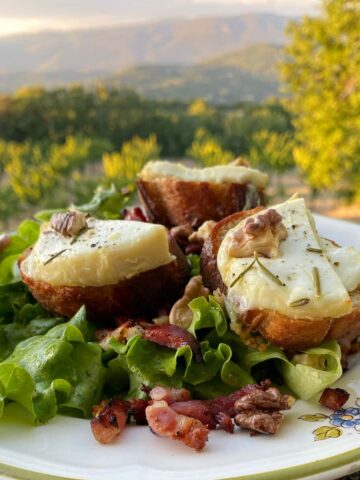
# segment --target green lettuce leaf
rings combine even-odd
[[[80,205],[76,205],[75,208],[83,213],[87,213],[94,217],[102,219],[117,219],[121,218],[121,210],[133,200],[135,195],[135,188],[133,184],[124,185],[127,191],[126,195],[116,188],[113,183],[109,187],[101,185],[97,188],[91,200],[87,203]],[[48,222],[54,213],[67,211],[67,209],[60,209],[53,209],[43,210],[35,214],[34,217],[41,222]]]
[[[196,254],[188,254],[187,257],[188,262],[190,266],[191,271],[191,275],[192,277],[195,276],[200,275],[200,255]]]
[[[326,342],[319,346],[305,350],[302,354],[295,355],[291,360],[291,362],[283,360],[279,365],[280,371],[288,387],[301,398],[305,400],[309,399],[337,381],[342,376],[341,355],[340,345],[335,341],[330,342]]]
[[[117,383],[117,393],[123,392],[128,397],[142,397],[144,394],[141,388],[143,384],[152,387],[158,384],[180,388],[184,385],[199,396],[210,398],[222,394],[226,394],[247,384],[255,382],[252,376],[233,360],[233,353],[230,346],[222,342],[219,335],[217,342],[210,342],[206,337],[209,332],[214,331],[222,335],[226,334],[227,326],[226,318],[222,307],[211,297],[208,302],[203,296],[191,302],[191,307],[194,313],[194,319],[188,330],[200,339],[203,362],[197,363],[189,346],[184,346],[176,350],[163,347],[137,336],[130,339],[125,346],[114,339],[110,339],[109,346],[119,355],[108,363],[107,387],[114,393],[113,388],[117,378],[122,378]]]
[[[44,423],[53,417],[58,411],[89,418],[92,405],[99,401],[105,376],[105,372],[102,363],[100,347],[96,344],[86,341],[88,331],[84,306],[70,321],[51,328],[46,334],[33,336],[19,343],[11,355],[4,361],[0,363],[0,415],[6,401],[14,401],[23,406],[31,415],[35,423]]]
[[[10,355],[18,343],[36,335],[42,335],[56,325],[65,322],[64,318],[60,317],[50,317],[48,313],[38,304],[33,304],[27,303],[15,313],[12,322],[0,325],[0,361],[2,361]]]
[[[200,342],[203,359],[200,363],[195,362],[191,350],[188,346],[175,350],[163,347],[138,337],[131,338],[125,346],[112,338],[109,345],[118,356],[109,361],[108,384],[114,384],[117,378],[122,378],[117,384],[119,390],[127,397],[144,396],[141,385],[153,386],[160,384],[168,386],[189,388],[196,397],[209,398],[228,393],[257,380],[269,378],[276,383],[285,383],[299,398],[308,399],[332,384],[341,376],[340,350],[337,342],[328,342],[316,348],[306,350],[301,354],[289,359],[281,349],[273,345],[267,345],[266,349],[259,351],[247,346],[240,337],[230,330],[225,312],[211,295],[208,300],[203,296],[192,301],[189,305],[193,313],[193,320],[188,329]]]
[[[40,226],[39,223],[32,220],[24,220],[19,226],[16,232],[10,235],[11,240],[9,245],[0,251],[0,285],[4,285],[15,282],[18,282],[20,278],[16,262],[20,254],[27,248],[34,244],[38,238]]]

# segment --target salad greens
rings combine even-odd
[[[34,243],[35,243],[38,237],[40,228],[39,223],[32,220],[24,220],[19,226],[16,232],[9,235],[11,239],[10,244],[1,250],[0,251],[0,286],[19,281],[19,274],[16,262],[20,254]]]
[[[31,415],[35,423],[44,423],[53,417],[58,411],[88,417],[94,404],[100,400],[105,374],[105,370],[102,364],[101,355],[101,349],[97,344],[87,341],[87,326],[85,310],[83,306],[79,311],[70,321],[55,326],[43,335],[35,335],[19,343],[9,357],[4,361],[0,363],[0,415],[6,400],[14,401],[22,405]]]
[[[335,342],[328,342],[288,358],[280,348],[269,344],[259,351],[251,348],[236,334],[230,330],[226,313],[214,297],[200,297],[189,303],[194,317],[188,331],[199,340],[203,362],[196,362],[190,347],[185,345],[176,350],[163,347],[137,336],[129,339],[125,345],[112,338],[109,342],[109,349],[105,352],[93,341],[92,334],[94,326],[87,323],[85,309],[81,308],[71,320],[52,316],[37,303],[20,279],[16,262],[19,255],[37,240],[40,229],[40,222],[48,221],[55,210],[46,210],[35,215],[36,220],[26,220],[20,224],[16,232],[10,234],[11,242],[0,251],[0,417],[6,403],[12,401],[19,403],[27,410],[36,424],[46,422],[58,412],[85,417],[90,417],[91,407],[106,395],[121,394],[124,398],[145,396],[143,386],[161,385],[188,388],[197,398],[210,398],[226,394],[248,384],[267,378],[291,390],[300,398],[308,399],[336,381],[342,375],[340,346]],[[76,208],[99,218],[121,218],[120,210],[133,195],[134,189],[126,189],[125,193],[121,193],[113,186],[99,188],[90,202]],[[200,255],[190,254],[188,258],[192,276],[199,274]]]
[[[199,340],[203,357],[203,363],[196,363],[189,346],[181,347],[177,351],[157,345],[138,336],[132,337],[125,346],[114,339],[110,340],[109,347],[118,355],[109,361],[107,385],[114,394],[114,380],[117,375],[123,380],[117,384],[116,393],[121,393],[128,397],[145,395],[141,389],[143,384],[151,387],[157,384],[176,387],[186,387],[198,396],[209,398],[228,393],[241,387],[259,380],[256,367],[260,365],[268,378],[274,378],[274,367],[291,390],[300,398],[308,399],[336,381],[342,374],[340,348],[336,342],[325,343],[320,347],[310,349],[290,360],[286,356],[280,348],[269,344],[264,351],[258,351],[249,347],[233,332],[229,330],[227,319],[221,306],[210,296],[208,301],[205,297],[198,297],[189,304],[193,314],[193,320],[188,329]],[[312,362],[307,361],[312,357]]]

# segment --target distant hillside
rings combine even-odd
[[[146,97],[155,98],[164,98],[186,100],[196,97],[202,97],[212,103],[232,103],[244,100],[260,102],[268,98],[279,94],[278,76],[276,66],[282,55],[282,47],[270,45],[257,45],[210,59],[205,62],[192,66],[180,66],[176,65],[168,66],[140,66],[129,69],[104,80],[104,83],[110,86],[127,86],[135,89]]]
[[[248,15],[220,18],[206,18],[167,20],[151,23],[67,32],[53,32],[12,36],[0,38],[0,75],[5,80],[7,75],[15,73],[25,77],[30,71],[42,75],[66,72],[75,72],[93,76],[98,72],[115,72],[131,66],[146,64],[164,65],[169,64],[185,65],[200,62],[206,58],[260,43],[284,44],[284,29],[289,19],[285,17],[268,14],[248,14]]]

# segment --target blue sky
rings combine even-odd
[[[134,23],[158,20],[162,18],[173,17],[192,18],[198,16],[233,15],[251,12],[268,12],[285,15],[295,15],[314,14],[321,0],[10,0],[0,0],[0,35],[4,35],[28,31],[49,30],[63,30],[111,25],[122,23]]]

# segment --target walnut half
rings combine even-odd
[[[67,212],[61,213],[56,213],[52,216],[50,224],[51,228],[66,237],[71,237],[76,235],[80,233],[87,225],[86,216],[81,212],[72,210]]]
[[[173,306],[170,312],[169,320],[171,324],[174,324],[182,328],[187,329],[190,325],[192,321],[193,317],[192,311],[188,305],[192,300],[198,297],[203,296],[207,297],[210,293],[209,289],[203,286],[201,274],[196,276],[191,278],[187,285],[186,285],[183,297],[178,300]]]
[[[230,256],[239,258],[252,256],[255,252],[260,255],[270,258],[278,256],[280,242],[287,237],[287,230],[282,221],[282,217],[275,209],[268,209],[265,213],[250,217],[246,220],[241,228],[233,233],[232,241],[230,245],[229,252]]]

